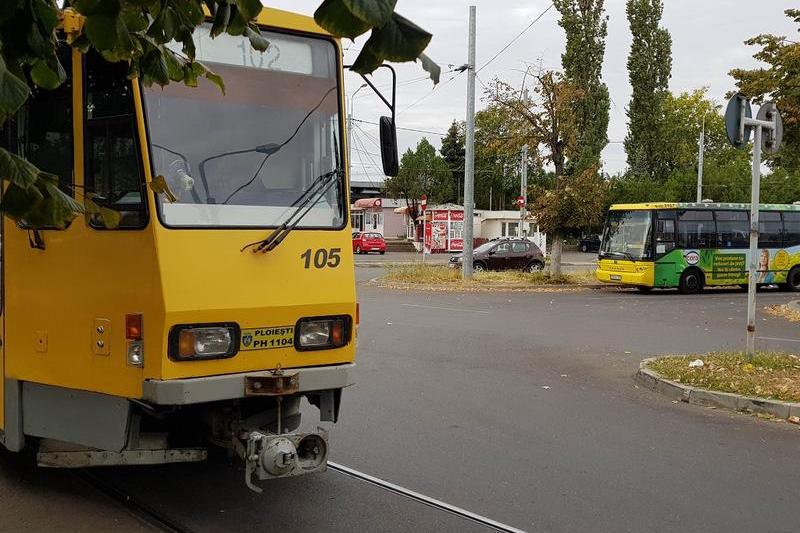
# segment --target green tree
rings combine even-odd
[[[562,242],[568,232],[593,225],[598,221],[605,205],[606,183],[598,173],[599,159],[592,165],[572,174],[567,171],[575,159],[580,157],[579,136],[579,119],[574,110],[584,102],[585,93],[558,72],[546,71],[532,77],[535,81],[533,98],[529,98],[525,90],[517,90],[497,79],[495,89],[486,92],[486,98],[510,112],[505,115],[506,124],[504,133],[497,142],[506,151],[518,151],[523,144],[528,144],[535,161],[534,168],[551,167],[554,172],[550,178],[533,185],[529,190],[530,208],[542,230],[549,235],[552,243],[551,270],[554,275],[560,275]]]
[[[605,50],[608,17],[605,13],[604,0],[554,0],[554,4],[561,15],[559,23],[566,33],[566,49],[562,57],[562,64],[566,78],[580,93],[580,97],[575,104],[574,109],[576,125],[576,153],[570,159],[569,173],[579,173],[586,169],[598,166],[602,151],[608,143],[607,132],[609,120],[610,100],[607,86],[600,80]]]
[[[247,36],[256,50],[265,51],[269,45],[254,21],[263,8],[260,0],[66,0],[4,0],[0,16],[0,126],[20,109],[31,93],[31,86],[50,91],[64,82],[66,74],[55,52],[63,40],[84,53],[92,47],[110,62],[127,61],[129,77],[137,77],[146,85],[179,82],[195,87],[200,76],[206,77],[224,90],[223,80],[195,60],[195,46],[192,33],[206,19],[204,8],[210,13],[212,37],[224,33]],[[432,36],[394,11],[396,0],[324,0],[315,14],[316,21],[335,36],[352,38],[372,32],[351,69],[362,74],[372,72],[384,61],[419,61],[437,83],[440,69],[423,53]],[[0,148],[0,179],[7,184],[0,206],[1,213],[17,220],[24,219],[29,225],[63,227],[84,209],[83,205],[59,189],[57,177],[40,170],[21,157]],[[183,50],[178,54],[165,46],[172,41],[179,42]],[[95,209],[86,194],[87,209]]]
[[[763,34],[744,42],[748,45],[761,47],[759,51],[754,54],[754,58],[766,64],[766,67],[749,70],[734,69],[729,73],[736,81],[739,91],[748,96],[754,98],[757,104],[769,100],[775,101],[781,112],[784,123],[784,141],[780,151],[766,160],[772,168],[781,167],[791,173],[800,173],[800,43],[782,36]],[[800,9],[789,9],[784,13],[796,23],[800,24]]]
[[[632,36],[632,43],[627,64],[632,91],[632,98],[628,107],[629,130],[625,142],[628,164],[631,173],[640,177],[647,176],[658,181],[664,181],[669,173],[664,156],[663,121],[663,104],[668,92],[668,83],[671,76],[672,59],[671,50],[671,37],[667,30],[659,26],[663,12],[663,4],[661,0],[628,0],[626,10]]]
[[[454,120],[448,130],[446,136],[442,138],[440,153],[450,169],[453,177],[453,195],[451,199],[454,203],[461,203],[461,187],[463,186],[465,158],[465,134],[463,125]]]
[[[408,213],[412,220],[416,220],[420,214],[419,201],[422,196],[426,194],[429,206],[445,202],[452,196],[452,173],[445,160],[437,154],[435,149],[424,136],[417,145],[415,150],[408,149],[401,158],[398,176],[387,178],[383,185],[390,198],[404,199],[408,208]]]

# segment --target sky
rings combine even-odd
[[[551,5],[548,0],[398,0],[396,10],[434,35],[426,53],[442,67],[441,83],[435,88],[418,63],[396,65],[398,76],[398,139],[401,154],[425,136],[438,149],[441,137],[453,120],[465,120],[467,75],[449,71],[467,62],[468,7],[477,6],[476,63],[479,69],[476,91],[476,109],[485,107],[482,97],[483,86],[496,77],[518,86],[527,65],[559,70],[566,37],[558,24],[558,13],[553,7],[511,46],[490,63],[490,59]],[[725,104],[725,94],[736,87],[727,73],[733,68],[753,68],[759,63],[751,57],[757,48],[745,46],[744,40],[763,32],[797,38],[797,28],[783,12],[797,3],[787,0],[666,0],[662,25],[671,33],[673,41],[673,65],[670,89],[675,93],[708,87],[710,96],[720,104]],[[603,73],[611,98],[609,144],[602,154],[605,173],[614,174],[626,170],[626,159],[623,144],[627,128],[626,108],[631,94],[626,64],[631,38],[625,11],[625,0],[606,0],[606,10],[609,17],[607,45]],[[355,122],[352,179],[378,183],[383,180],[377,146],[377,127],[363,122]],[[353,97],[354,119],[373,123],[389,110],[366,87]],[[311,15],[322,0],[264,0],[267,6]],[[354,42],[345,41],[345,64],[353,61],[367,36],[362,36]],[[356,75],[347,73],[345,80],[348,99],[364,82]],[[384,74],[375,74],[376,85],[385,87],[390,79]]]

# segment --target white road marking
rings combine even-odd
[[[800,339],[777,338],[771,337],[757,337],[757,339],[762,340],[766,340],[784,342],[789,342],[800,343]]]
[[[402,306],[409,307],[430,309],[439,310],[450,311],[454,311],[469,312],[483,314],[492,314],[488,311],[461,308],[442,307],[414,304],[401,304]]]

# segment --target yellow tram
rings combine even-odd
[[[127,65],[108,63],[92,52],[84,55],[65,45],[61,59],[71,76],[56,91],[35,91],[25,108],[2,130],[2,143],[58,177],[79,201],[89,194],[100,208],[62,229],[33,230],[4,218],[2,228],[2,322],[0,420],[2,443],[11,451],[34,447],[39,465],[62,467],[202,461],[213,444],[238,455],[247,463],[247,481],[288,476],[324,470],[329,449],[326,432],[298,433],[300,399],[304,396],[320,410],[320,420],[337,422],[342,390],[353,383],[357,315],[346,169],[342,52],[339,44],[307,17],[265,8],[258,20],[271,47],[263,54],[254,51],[246,38],[223,35],[211,40],[208,26],[196,30],[197,57],[225,79],[226,93],[202,79],[197,89],[178,84],[148,88],[126,78]]]

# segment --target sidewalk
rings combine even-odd
[[[414,264],[423,262],[422,254],[410,252],[388,252],[384,255],[375,254],[355,255],[355,263],[356,267],[382,267],[388,264]],[[596,268],[597,264],[597,255],[592,253],[570,252],[564,252],[562,255],[562,266],[566,267],[570,267],[576,270],[590,270]],[[444,254],[435,254],[425,255],[424,262],[427,264],[433,264],[442,265],[448,263],[450,258],[453,254],[446,253]]]

